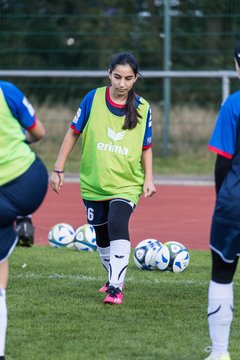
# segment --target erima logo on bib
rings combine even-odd
[[[97,149],[103,151],[107,151],[124,155],[127,155],[128,153],[128,149],[125,147],[118,146],[111,143],[110,144],[104,143],[99,143],[101,142],[97,143]]]
[[[108,127],[108,137],[113,140],[116,141],[122,140],[125,135],[125,131],[117,132],[115,132],[115,131]]]
[[[99,142],[98,144],[97,142],[97,149],[103,151],[107,151],[120,154],[127,155],[128,153],[128,148],[116,145],[115,145],[112,143],[108,144]],[[107,130],[107,134],[110,139],[114,141],[118,141],[122,140],[125,135],[125,131],[117,132],[108,127]]]

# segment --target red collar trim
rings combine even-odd
[[[114,107],[123,109],[125,106],[126,105],[118,104],[116,103],[111,100],[110,95],[109,86],[107,86],[106,89],[106,99],[109,103],[110,105]]]

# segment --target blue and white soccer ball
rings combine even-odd
[[[74,240],[74,245],[77,250],[90,251],[96,251],[97,249],[96,240],[96,236],[95,231],[93,226],[88,224],[85,224],[81,226],[76,230]]]
[[[189,263],[190,257],[188,249],[182,244],[178,242],[173,241],[169,241],[164,244],[168,249],[170,254],[170,260],[166,270],[169,271],[176,273],[184,271],[187,267]]]
[[[133,256],[135,265],[140,269],[143,270],[151,270],[156,269],[156,265],[157,267],[155,256],[158,249],[161,245],[156,239],[146,239],[137,244],[137,246],[135,247]]]
[[[165,245],[161,243],[159,243],[160,245],[157,250],[155,255],[156,267],[160,270],[166,270],[169,265],[170,261],[170,253],[169,248]]]
[[[55,225],[50,229],[50,230],[48,234],[48,241],[51,247],[58,248],[66,247],[69,248],[73,248],[73,244],[75,232],[74,228],[70,225],[65,223],[60,223]]]

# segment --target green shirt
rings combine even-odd
[[[138,108],[138,112],[143,118],[139,118],[139,122],[135,128],[131,130],[123,130],[122,127],[124,123],[125,117],[117,116],[111,113],[107,107],[105,97],[106,88],[97,88],[94,98],[88,121],[83,131],[82,148],[82,156],[80,170],[80,180],[82,197],[87,200],[99,201],[114,198],[124,198],[132,201],[137,204],[143,191],[144,175],[141,163],[142,149],[143,140],[145,132],[149,105],[145,100],[141,98],[141,103]]]
[[[22,131],[21,127],[17,119],[14,118],[7,104],[3,93],[0,88],[0,186],[7,183],[12,180],[21,175],[28,169],[35,159],[35,155],[30,148],[25,142],[25,136]]]

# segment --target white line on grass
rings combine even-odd
[[[25,273],[27,274],[22,273],[17,275],[11,275],[11,278],[18,279],[30,279],[30,278],[38,280],[45,279],[61,280],[62,279],[78,281],[90,281],[88,282],[104,281],[102,277],[94,277],[82,275],[64,274],[54,273],[56,274],[45,274],[29,273]],[[127,277],[126,282],[132,282],[142,284],[163,284],[186,285],[196,285],[207,286],[210,282],[207,280],[197,280],[191,279],[193,280],[180,279],[176,273],[176,279],[164,279],[156,278],[151,280],[149,279],[137,279],[133,276]],[[235,286],[239,286],[240,282],[235,281],[234,284]]]

